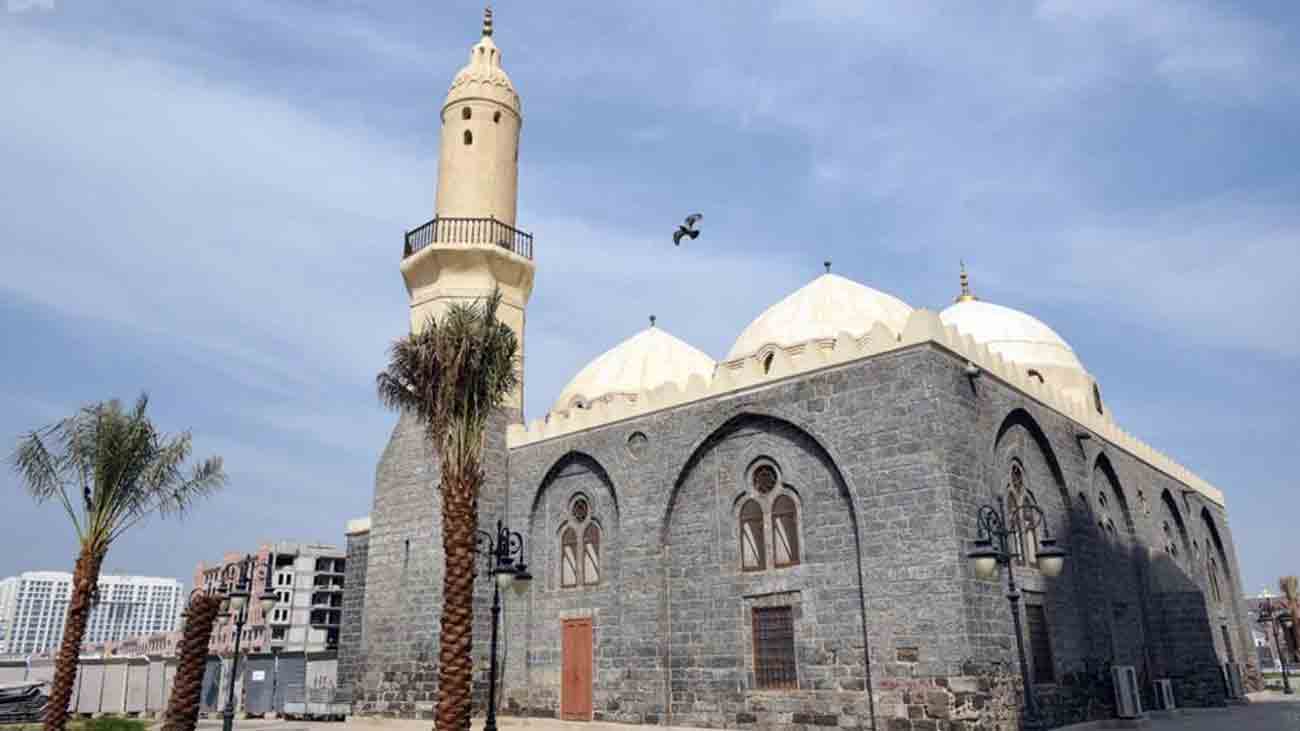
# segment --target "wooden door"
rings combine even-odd
[[[562,667],[561,716],[563,720],[576,720],[589,721],[592,717],[592,666],[593,662],[592,641],[592,622],[590,618],[564,620],[562,630]]]

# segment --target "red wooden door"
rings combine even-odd
[[[561,717],[565,720],[592,720],[592,666],[593,662],[592,643],[592,623],[590,618],[564,620],[562,631],[562,666]]]

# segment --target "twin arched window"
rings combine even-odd
[[[746,498],[742,504],[739,513],[741,567],[743,571],[752,572],[767,570],[769,561],[774,568],[786,568],[801,563],[798,508],[793,496],[778,491],[765,509],[763,501],[772,495],[780,482],[775,466],[765,463],[757,466],[751,473],[751,484],[757,496]],[[771,538],[769,552],[769,534]]]
[[[560,588],[574,588],[580,586],[591,586],[599,584],[601,568],[601,531],[590,512],[590,506],[585,497],[579,496],[570,505],[570,519],[561,532],[560,569]]]
[[[1036,505],[1036,500],[1031,491],[1026,488],[1023,468],[1019,461],[1012,461],[1007,489],[1009,513],[1020,512],[1020,529],[1016,536],[1017,564],[1024,566],[1037,566],[1037,557],[1038,537],[1034,522],[1037,518],[1022,511],[1025,505]]]

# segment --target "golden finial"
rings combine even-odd
[[[826,273],[829,274],[831,270],[832,261],[828,260],[824,260],[823,264]]]
[[[651,314],[649,317],[650,325],[652,328],[656,326],[656,323],[657,319],[655,315]]]
[[[974,296],[971,292],[969,284],[969,278],[964,263],[964,259],[960,263],[960,279],[961,293],[955,300],[957,303],[969,301],[976,301],[978,298]]]
[[[489,37],[493,35],[493,13],[490,5],[485,7],[482,33],[484,37]]]

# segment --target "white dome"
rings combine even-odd
[[[659,328],[652,325],[599,356],[582,369],[561,392],[553,408],[557,411],[571,408],[576,400],[584,404],[611,395],[634,395],[673,382],[684,388],[691,376],[700,375],[707,383],[711,378],[716,364],[708,355]]]
[[[897,298],[835,274],[827,272],[766,310],[744,330],[729,351],[727,361],[751,355],[769,344],[788,347],[818,339],[832,339],[845,331],[859,337],[868,332],[875,322],[881,322],[896,333],[901,333],[912,311],[911,307]]]
[[[955,327],[962,334],[967,335],[1007,359],[1025,365],[1035,365],[1086,372],[1073,350],[1056,332],[1036,318],[1014,309],[973,299],[964,299],[950,306],[940,313],[941,323]]]

